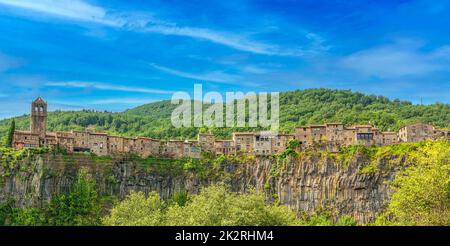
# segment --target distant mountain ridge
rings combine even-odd
[[[430,105],[414,105],[409,102],[389,99],[383,96],[367,95],[347,90],[317,89],[307,89],[280,93],[280,127],[282,131],[292,132],[296,126],[308,124],[331,122],[341,122],[347,125],[371,123],[383,130],[397,130],[405,124],[419,122],[430,123],[440,128],[450,128],[450,105],[438,103]],[[103,131],[113,134],[132,137],[139,136],[178,139],[194,138],[199,131],[210,130],[219,137],[229,137],[233,131],[247,131],[256,129],[242,128],[214,128],[210,129],[186,128],[177,129],[172,126],[170,118],[173,110],[177,107],[167,100],[147,104],[119,113],[88,111],[60,111],[50,112],[48,116],[48,131],[60,131],[81,130],[87,127],[94,127],[99,131]],[[29,129],[29,116],[15,117],[16,123],[16,129]],[[0,141],[4,142],[11,119],[0,120]]]

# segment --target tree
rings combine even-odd
[[[73,226],[92,225],[96,225],[100,224],[101,204],[96,189],[96,183],[88,173],[84,170],[80,170],[77,175],[77,178],[71,192],[62,194],[56,195],[46,207],[45,210],[45,215],[48,225],[69,225]]]
[[[410,225],[450,225],[450,142],[444,140],[440,141],[428,141],[425,145],[411,154],[411,158],[414,164],[398,174],[392,184],[394,191],[389,207],[389,212],[393,214],[395,223]]]
[[[15,130],[15,121],[14,118],[11,122],[10,127],[8,131],[8,133],[6,143],[6,147],[11,147],[9,148],[13,147],[14,134]]]
[[[132,226],[139,225],[174,225],[179,226],[183,225],[190,226],[262,226],[293,225],[298,224],[295,213],[285,206],[270,204],[266,203],[264,195],[253,190],[248,193],[236,193],[228,191],[224,186],[215,185],[202,189],[200,194],[191,196],[189,199],[183,199],[183,205],[176,202],[166,204],[162,202],[156,193],[152,193],[147,197],[142,193],[132,193],[123,201],[119,203],[112,209],[110,214],[102,220],[105,225],[128,225]]]
[[[164,202],[162,202],[158,194],[154,193],[150,193],[147,198],[142,192],[132,192],[125,200],[119,203],[114,207],[112,208],[109,216],[105,217],[102,221],[104,225],[117,226],[154,226],[163,225],[163,214],[162,210],[164,207]]]

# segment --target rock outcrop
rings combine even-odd
[[[226,161],[219,167],[211,168],[207,175],[200,175],[194,171],[162,171],[140,163],[135,159],[123,157],[118,157],[100,161],[94,160],[88,156],[42,154],[22,159],[6,173],[6,169],[0,169],[3,173],[0,182],[0,203],[12,198],[17,205],[22,207],[31,206],[39,207],[48,202],[55,193],[70,191],[78,170],[84,168],[89,171],[96,180],[99,193],[124,198],[131,190],[147,192],[155,191],[160,194],[162,198],[167,199],[176,191],[185,190],[192,193],[197,193],[202,187],[214,183],[222,182],[230,186],[233,191],[243,191],[254,188],[267,194],[268,199],[277,200],[282,204],[286,205],[299,212],[312,213],[320,209],[327,209],[332,211],[335,218],[345,214],[353,216],[358,222],[363,223],[370,221],[383,209],[390,197],[391,192],[386,182],[393,179],[396,170],[388,164],[390,160],[379,160],[376,171],[363,174],[360,170],[370,162],[362,156],[355,156],[346,164],[332,156],[306,155],[299,157],[289,157],[283,160],[279,160],[272,158],[257,158],[243,164],[236,161]]]

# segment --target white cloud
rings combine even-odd
[[[101,24],[113,26],[119,26],[123,24],[119,19],[110,19],[105,9],[92,5],[81,0],[0,0],[0,3],[11,6],[38,12],[45,13],[51,15],[83,21],[92,22]]]
[[[153,99],[132,98],[131,98],[108,98],[110,99],[93,100],[95,101],[88,102],[88,104],[92,105],[96,105],[115,104],[121,104],[138,105],[149,104],[147,103],[155,102],[155,100]]]
[[[21,60],[13,57],[8,56],[4,54],[0,53],[0,72],[3,72],[19,66],[22,64]]]
[[[155,101],[154,99],[142,98],[127,98],[115,97],[113,98],[109,98],[93,100],[85,101],[80,102],[80,100],[74,101],[64,101],[54,100],[50,101],[53,105],[57,105],[62,106],[69,109],[81,109],[88,108],[91,106],[117,105],[141,105],[153,102]],[[88,105],[90,106],[85,106]]]
[[[283,49],[277,46],[249,40],[245,37],[233,34],[234,33],[228,33],[213,31],[208,29],[191,27],[182,27],[167,25],[155,25],[151,24],[137,30],[145,32],[153,32],[167,35],[184,36],[208,41],[230,47],[239,50],[258,54],[269,55],[292,56],[300,56],[304,55],[304,51],[300,49]]]
[[[236,81],[240,79],[240,77],[235,75],[227,74],[221,71],[217,71],[200,74],[189,73],[187,72],[176,70],[162,66],[161,66],[154,64],[150,64],[152,67],[163,72],[181,77],[198,80],[201,81],[209,81],[221,83],[225,83],[232,84],[238,82]]]
[[[246,72],[244,73],[255,74],[265,74],[271,72],[272,70],[262,66],[254,65],[243,65],[241,69],[241,71]]]
[[[83,88],[91,88],[101,90],[109,90],[114,91],[131,92],[146,93],[155,94],[171,94],[175,92],[173,91],[167,90],[163,90],[148,88],[131,87],[125,86],[108,84],[96,82],[71,81],[66,81],[64,82],[49,82],[45,84],[46,86],[51,87],[60,87]]]
[[[220,32],[204,28],[188,27],[183,27],[162,20],[158,20],[147,17],[135,16],[123,13],[113,13],[101,7],[92,5],[82,0],[23,0],[19,1],[15,0],[0,0],[1,4],[64,18],[81,21],[94,23],[137,32],[149,32],[161,34],[188,37],[211,42],[229,47],[234,49],[257,54],[287,56],[302,56],[306,53],[302,48],[286,49],[288,48],[251,40],[247,36],[226,32]],[[317,42],[316,36],[311,33],[307,33],[307,38]]]
[[[433,72],[447,70],[450,68],[450,61],[448,57],[450,53],[450,48],[446,46],[430,51],[425,51],[421,50],[422,47],[416,43],[406,42],[402,42],[394,44],[376,47],[369,49],[360,51],[343,58],[339,63],[340,67],[348,68],[367,76],[376,76],[382,78],[406,76],[419,76],[428,74]]]

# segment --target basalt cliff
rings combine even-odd
[[[0,202],[13,199],[17,207],[39,207],[48,202],[55,193],[70,191],[78,170],[83,168],[89,171],[96,181],[100,194],[124,198],[130,191],[157,192],[165,200],[177,191],[186,190],[191,193],[197,193],[203,187],[213,183],[225,183],[234,191],[243,191],[253,188],[266,193],[268,199],[277,201],[301,213],[313,213],[321,209],[330,209],[336,218],[342,215],[352,215],[360,224],[370,221],[386,206],[391,194],[387,181],[394,179],[397,167],[406,164],[404,159],[400,158],[394,160],[398,165],[392,165],[393,159],[388,157],[377,160],[376,169],[365,173],[363,168],[374,163],[361,155],[356,155],[344,161],[331,155],[316,154],[304,155],[282,159],[272,158],[250,158],[246,161],[226,160],[206,167],[201,172],[194,169],[181,169],[164,167],[164,164],[153,165],[151,159],[143,163],[140,159],[121,156],[99,160],[89,156],[42,153],[44,154],[27,155],[17,160],[3,163],[0,169],[1,174],[0,185]]]

